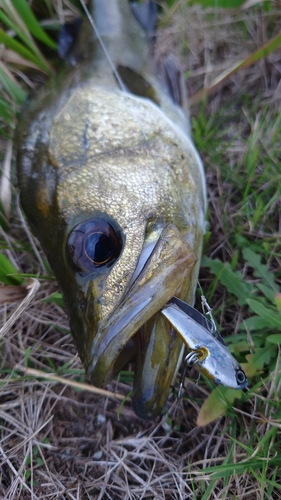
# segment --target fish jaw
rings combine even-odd
[[[184,347],[182,341],[173,328],[168,322],[164,320],[163,316],[158,312],[148,321],[145,324],[137,335],[138,344],[135,368],[134,387],[132,405],[134,411],[141,419],[151,420],[158,416],[163,410],[165,406],[180,365],[181,364]]]
[[[138,332],[156,315],[157,331],[157,337],[161,336],[159,324],[164,325],[159,316],[157,320],[157,315],[163,306],[172,296],[185,294],[190,283],[189,279],[196,263],[196,259],[190,247],[184,240],[177,229],[173,224],[168,224],[163,230],[152,252],[139,275],[132,283],[119,304],[109,316],[101,321],[94,335],[88,331],[86,337],[92,339],[92,344],[85,362],[92,381],[95,385],[102,386],[110,382],[114,374],[114,366],[120,353],[134,336]],[[140,360],[137,364],[143,366],[146,362],[146,346],[150,341],[147,332],[142,339],[142,348],[138,355]],[[173,337],[168,333],[166,341],[174,343]],[[171,381],[175,370],[175,365],[172,370]],[[180,349],[181,341],[177,347],[177,354]],[[171,351],[168,345],[166,351]],[[163,390],[158,387],[159,393]],[[160,359],[160,364],[164,361]]]

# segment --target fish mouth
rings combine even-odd
[[[174,376],[178,366],[183,344],[181,340],[165,318],[160,313],[161,308],[174,295],[183,298],[187,295],[191,286],[193,294],[194,280],[191,275],[197,261],[191,249],[178,230],[173,224],[167,224],[161,234],[148,258],[146,248],[142,253],[139,260],[142,264],[139,274],[135,273],[126,293],[119,304],[107,319],[101,322],[92,344],[87,370],[93,384],[97,386],[105,386],[111,381],[117,371],[118,359],[126,356],[126,347],[134,345],[136,352],[136,362],[134,388],[133,405],[135,413],[142,418],[150,419],[160,413],[167,399]]]

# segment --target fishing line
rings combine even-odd
[[[212,326],[211,327],[210,329],[208,326],[208,329],[213,335],[216,331],[216,324],[212,314],[213,309],[210,307],[205,296],[204,296],[202,288],[199,282],[200,281],[197,282],[201,293],[201,303],[202,311],[205,316],[209,315],[209,320]]]
[[[122,80],[120,75],[117,69],[112,60],[105,44],[100,34],[92,16],[89,10],[83,0],[79,0],[86,14],[89,21],[98,40],[102,48],[110,66],[116,78],[122,92],[128,94],[127,88]],[[142,134],[143,134],[145,140],[148,140],[146,133],[145,133],[139,120],[135,113],[134,114],[130,108],[129,112],[134,119],[135,119],[138,124]]]
[[[83,0],[79,0],[84,10],[93,29],[102,48],[108,61],[111,68],[117,80],[120,87],[123,92],[127,92],[126,88],[121,78],[119,73],[112,60],[106,46],[103,41],[101,36],[100,35],[96,25],[91,14]]]

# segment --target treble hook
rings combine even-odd
[[[184,387],[184,381],[186,374],[188,368],[190,368],[196,364],[198,364],[200,360],[199,361],[199,356],[197,352],[191,351],[186,356],[184,360],[184,369],[181,376],[180,381],[177,397],[178,400],[181,399]],[[200,379],[201,374],[200,371],[198,377],[193,386],[197,385]]]

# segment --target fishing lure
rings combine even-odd
[[[208,378],[213,380],[217,383],[235,389],[242,389],[247,387],[248,383],[246,376],[240,365],[231,354],[221,336],[217,330],[211,314],[211,310],[205,298],[202,297],[206,312],[210,315],[211,321],[194,308],[176,297],[173,297],[162,309],[161,313],[169,322],[177,332],[186,346],[188,353],[185,358],[186,367],[198,365],[200,369]],[[181,381],[178,397],[180,397],[183,385]]]

